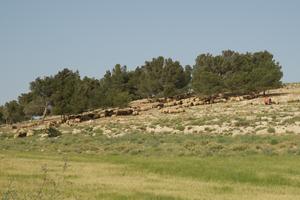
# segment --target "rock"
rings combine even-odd
[[[129,103],[129,106],[132,107],[142,107],[143,105],[151,103],[150,99],[139,99],[141,100],[136,100]]]
[[[35,132],[33,130],[29,130],[26,135],[27,137],[34,136]]]
[[[193,103],[194,105],[195,106],[203,105],[205,103],[202,101],[196,101]]]
[[[253,95],[244,95],[243,98],[249,100],[253,99],[257,97],[254,93]]]
[[[48,122],[47,127],[49,128],[55,126],[59,125],[58,124],[58,122],[54,121],[50,121],[52,122]]]
[[[190,107],[194,106],[194,103],[192,102],[186,102],[181,106],[188,108],[186,107]]]
[[[138,111],[134,111],[132,114],[133,115],[135,116],[140,114],[139,113]]]
[[[74,125],[83,121],[86,121],[85,118],[84,118],[80,116],[76,116],[76,118],[71,117],[67,120],[66,121],[65,123],[70,126]]]
[[[169,102],[175,101],[171,98],[167,98],[166,101],[166,103],[171,103]]]
[[[73,129],[72,132],[73,135],[76,135],[81,133],[81,130],[77,129]]]
[[[106,109],[108,110],[104,110],[104,117],[109,117],[113,115],[114,114],[114,110],[112,109]]]
[[[113,132],[112,131],[108,129],[104,129],[103,131],[103,135],[109,135]]]
[[[96,118],[95,113],[91,112],[89,112],[81,114],[79,118],[81,120],[79,122],[83,121],[87,121],[93,119],[95,119]],[[77,120],[78,122],[78,119]]]
[[[89,120],[88,119],[87,124],[93,124],[94,120]],[[100,117],[99,116],[99,118],[100,118]]]
[[[161,110],[161,113],[168,114],[172,112],[172,109],[168,108],[169,109],[165,109]]]
[[[153,108],[151,107],[153,106],[146,105],[148,106],[144,106],[140,107],[140,111],[147,111]]]
[[[66,130],[61,131],[62,134],[69,134],[70,132]]]
[[[99,114],[100,116],[100,118],[102,118],[106,117],[104,112]]]
[[[74,121],[76,123],[80,123],[81,121],[81,119],[79,118],[75,118]]]
[[[13,129],[17,129],[17,126],[16,125],[12,125],[11,128]]]
[[[15,133],[14,138],[22,137],[26,137],[27,135],[27,131],[24,129],[19,129],[18,131],[17,129],[16,135]]]
[[[177,105],[177,102],[176,101],[172,101],[172,102],[165,103],[164,106],[165,107],[172,107]]]
[[[157,126],[154,128],[148,127],[146,128],[146,132],[153,133],[179,133],[179,130],[176,130],[172,128],[166,126],[160,127],[162,126]]]
[[[44,138],[48,137],[48,134],[44,133],[45,134],[40,134],[41,139],[42,138]]]
[[[152,108],[159,108],[160,109],[164,107],[164,104],[160,102],[156,102],[152,104]]]
[[[116,110],[116,114],[117,116],[126,115],[130,115],[135,111],[131,108],[123,108],[125,109],[120,109]]]
[[[103,129],[102,128],[102,126],[98,125],[100,126],[97,126],[93,127],[92,131],[95,131]]]
[[[236,97],[231,97],[229,98],[229,102],[238,102],[244,100],[244,97],[242,96],[234,96]]]
[[[163,109],[162,108],[161,113],[168,114],[173,114],[185,112],[185,109],[184,109],[180,107],[176,107],[176,108]]]
[[[214,100],[214,103],[224,103],[228,101],[224,98],[218,98]]]
[[[176,105],[182,105],[183,103],[183,101],[181,100],[177,101],[176,100]]]

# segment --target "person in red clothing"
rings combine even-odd
[[[270,97],[266,96],[264,99],[265,106],[266,105],[271,105],[272,103],[272,101]]]

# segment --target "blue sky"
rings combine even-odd
[[[285,82],[293,82],[300,81],[300,66],[298,65],[300,56],[300,1],[294,0],[250,0],[202,0],[150,0],[118,0],[97,1],[89,0],[53,0],[49,1],[31,0],[0,0],[0,104],[16,98],[20,93],[28,91],[29,83],[37,77],[54,74],[59,70],[66,67],[79,71],[82,76],[89,76],[99,78],[109,69],[118,63],[127,65],[130,70],[142,64],[147,60],[160,55],[178,60],[184,65],[188,64],[193,65],[197,55],[208,52],[218,55],[222,50],[230,49],[242,52],[266,50],[270,51],[283,67]]]

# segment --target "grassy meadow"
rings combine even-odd
[[[176,199],[265,199],[300,199],[300,136],[296,135],[268,136],[243,135],[239,136],[187,135],[175,134],[152,134],[134,133],[115,138],[108,138],[100,134],[94,137],[89,137],[85,135],[64,135],[58,138],[41,139],[37,136],[19,139],[14,139],[8,134],[2,134],[0,142],[0,186],[1,200],[12,199],[147,199],[171,200]]]

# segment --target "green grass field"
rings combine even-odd
[[[37,136],[26,138],[13,139],[8,135],[2,134],[0,138],[0,186],[1,200],[16,199],[159,199],[204,199],[273,199],[300,199],[300,136],[296,135],[268,136],[255,136],[251,135],[237,136],[222,136],[200,135],[152,134],[132,133],[119,138],[107,138],[101,135],[90,137],[83,135],[64,135],[59,138],[42,139]]]

